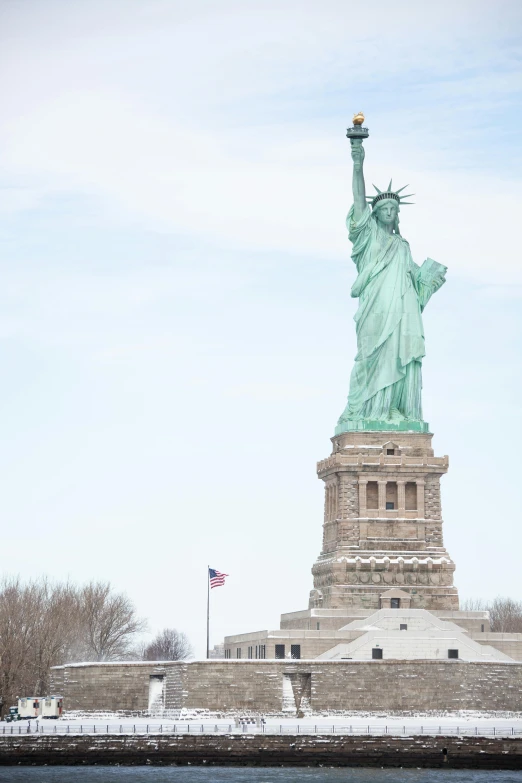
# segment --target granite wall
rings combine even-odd
[[[322,735],[317,737],[300,735],[275,736],[261,735],[121,735],[107,734],[103,735],[23,736],[0,736],[0,765],[164,765],[285,766],[354,766],[436,768],[522,769],[522,739],[510,737],[400,737],[363,737]],[[39,780],[33,772],[30,779]]]
[[[75,710],[146,711],[149,705],[149,685],[151,676],[164,675],[164,693],[162,703],[157,703],[156,709],[203,709],[215,712],[240,711],[258,713],[277,713],[310,709],[314,712],[344,710],[522,710],[522,663],[503,663],[447,661],[309,661],[211,660],[188,662],[72,664],[53,669],[53,692],[63,694],[65,711]]]

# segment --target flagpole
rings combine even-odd
[[[209,608],[210,586],[209,571],[209,567],[207,564],[207,624],[206,647],[206,658],[209,659]]]

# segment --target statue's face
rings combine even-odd
[[[376,208],[376,220],[384,225],[395,224],[398,213],[398,205],[395,201],[385,200]]]

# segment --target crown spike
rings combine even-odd
[[[414,202],[405,202],[401,201],[401,206],[404,205],[413,205],[416,203]]]
[[[388,186],[388,192],[391,192],[392,186],[392,180],[391,178]]]
[[[382,192],[378,187],[373,184],[374,189],[375,189],[378,194],[381,194]]]
[[[406,186],[404,186],[396,191],[395,190],[396,194],[402,193],[401,192],[408,187],[408,183]]]
[[[405,195],[401,197],[401,203],[403,198],[407,198],[412,196],[416,194],[405,194]]]

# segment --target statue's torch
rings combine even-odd
[[[362,126],[364,119],[364,113],[360,112],[353,116],[353,127],[347,129],[346,134],[347,138],[349,138],[352,146],[361,145],[364,139],[368,138],[369,134],[369,129]]]

